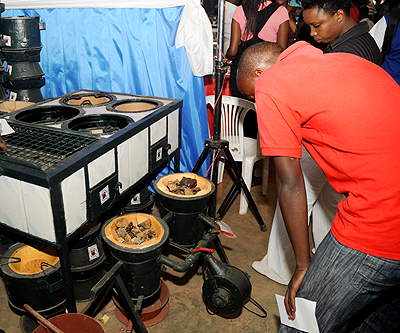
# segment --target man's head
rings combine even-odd
[[[275,64],[280,54],[282,53],[283,49],[278,43],[262,42],[249,47],[243,54],[239,62],[237,75],[238,89],[244,96],[251,99],[255,99],[255,87],[257,79],[262,72],[274,64]]]
[[[356,24],[350,17],[351,0],[301,0],[304,21],[310,26],[311,32],[311,36],[318,42],[329,43],[336,39],[342,35],[353,26]]]

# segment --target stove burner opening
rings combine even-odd
[[[46,106],[34,108],[24,111],[22,111],[15,115],[15,120],[21,121],[27,123],[46,125],[54,125],[73,118],[78,116],[82,112],[78,109],[73,107],[57,106]]]
[[[20,274],[35,274],[40,273],[50,267],[54,266],[59,260],[55,249],[48,247],[39,250],[30,246],[26,245],[21,247],[12,253],[11,257],[16,258],[20,258],[20,261],[11,263],[9,265],[12,270]]]
[[[68,96],[64,97],[60,102],[61,104],[68,105],[86,107],[92,107],[104,105],[113,101],[117,98],[114,95],[106,93],[98,92],[99,93],[83,93],[75,94]]]
[[[120,246],[133,249],[139,249],[146,248],[152,245],[158,244],[162,239],[165,232],[163,225],[152,215],[141,213],[137,213],[135,214],[127,214],[117,217],[110,222],[104,229],[107,239]]]
[[[178,197],[198,197],[210,193],[213,189],[210,181],[205,178],[193,173],[174,173],[162,177],[157,180],[154,185],[157,192],[162,192],[164,195]]]
[[[86,115],[72,120],[68,123],[63,124],[61,128],[66,128],[72,130],[80,132],[95,134],[110,134],[124,128],[134,122],[131,118],[123,116],[112,115],[104,114],[99,114],[97,115]]]
[[[140,99],[132,99],[122,100],[115,103],[106,108],[110,111],[117,112],[133,113],[131,112],[144,112],[153,111],[163,106],[163,103],[150,99],[142,99],[138,98]]]

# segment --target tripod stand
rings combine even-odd
[[[217,212],[216,213],[217,190],[213,194],[209,208],[209,215],[219,219],[224,215],[237,193],[243,190],[250,207],[255,216],[262,232],[267,230],[267,228],[250,193],[250,192],[242,177],[241,173],[229,149],[229,142],[220,138],[221,118],[221,102],[220,93],[222,89],[224,75],[226,71],[221,52],[218,52],[215,64],[215,74],[216,78],[215,91],[214,124],[213,135],[212,139],[205,140],[205,147],[194,167],[192,172],[197,173],[208,155],[211,154],[211,161],[214,161],[221,150],[223,151],[235,174],[235,181]],[[219,0],[218,5],[218,15],[217,42],[223,50],[224,21],[224,0]],[[213,163],[211,169],[211,180],[217,188],[218,167],[218,163]]]

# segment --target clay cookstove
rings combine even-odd
[[[152,215],[141,213],[135,213],[117,216],[107,221],[102,228],[102,236],[105,243],[109,246],[112,257],[114,261],[121,261],[125,264],[121,276],[125,283],[131,298],[135,299],[143,295],[145,299],[152,296],[160,289],[161,283],[161,266],[158,261],[158,259],[169,236],[169,229],[167,225],[163,220]]]
[[[44,316],[49,314],[64,303],[65,299],[61,275],[59,258],[54,248],[39,246],[32,247],[19,242],[9,247],[0,261],[2,274],[11,308],[23,311],[23,306],[25,303],[30,304],[39,312]]]
[[[177,244],[190,247],[195,245],[204,236],[205,226],[199,216],[205,209],[211,196],[215,190],[215,186],[210,180],[193,173],[174,173],[162,177],[156,180],[154,184],[155,190],[159,196],[160,202],[163,208],[172,214],[167,220],[170,230],[170,238]],[[170,191],[167,185],[176,180],[181,181],[183,177],[194,179],[197,181],[197,187],[201,188],[196,194],[188,195],[177,194]]]

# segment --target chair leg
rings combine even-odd
[[[250,159],[246,159],[242,164],[242,175],[243,179],[249,190],[250,192],[251,188],[251,184],[254,165],[254,158]],[[248,208],[248,203],[245,195],[243,191],[241,191],[240,198],[240,203],[239,214],[244,216],[247,212]]]
[[[268,184],[269,170],[269,156],[264,156],[263,159],[263,163],[262,182],[262,195],[267,195]]]

